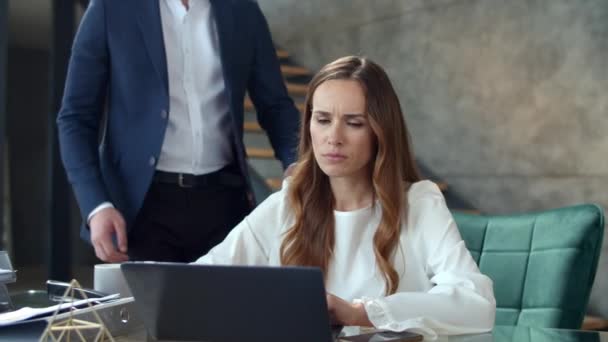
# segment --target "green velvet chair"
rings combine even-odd
[[[502,216],[473,215],[455,212],[454,217],[467,246],[482,272],[492,278],[497,304],[496,325],[517,325],[539,327],[571,329],[579,329],[585,313],[595,275],[601,248],[604,229],[603,210],[596,205],[580,205],[530,214]]]

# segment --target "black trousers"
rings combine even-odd
[[[251,207],[245,186],[214,184],[187,188],[181,187],[177,184],[172,184],[153,182],[147,194],[142,207],[137,216],[135,222],[128,235],[128,254],[131,261],[144,260],[179,262],[191,262],[205,254],[213,247],[222,241],[226,236],[250,211]]]

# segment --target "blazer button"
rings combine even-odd
[[[155,166],[156,162],[156,158],[154,157],[150,157],[149,161],[149,165],[151,166]]]
[[[164,110],[161,110],[160,114],[162,119],[166,119],[167,117],[167,111],[163,109]]]

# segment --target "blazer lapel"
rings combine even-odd
[[[167,66],[162,26],[160,12],[160,0],[144,0],[135,2],[139,5],[137,19],[147,51],[156,71],[160,78],[166,90],[168,90],[168,85]]]

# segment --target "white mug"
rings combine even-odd
[[[122,298],[127,297],[132,297],[131,293],[121,269],[120,268],[120,264],[115,263],[113,264],[97,264],[94,268],[94,289],[103,293],[112,294],[119,293]]]

